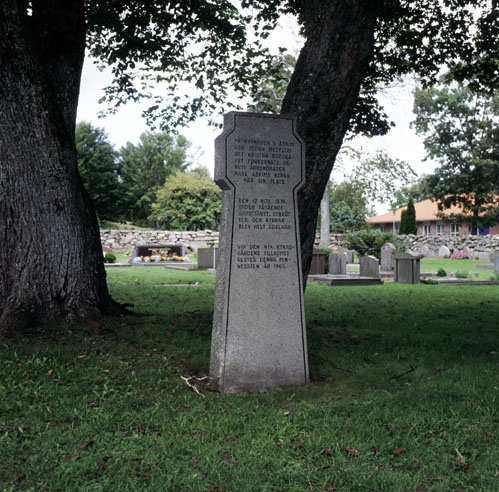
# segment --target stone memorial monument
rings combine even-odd
[[[275,388],[306,383],[308,379],[308,368],[297,208],[297,192],[304,182],[304,144],[297,134],[293,118],[264,114],[231,112],[224,116],[224,132],[215,140],[215,180],[223,191],[212,342],[210,372],[221,392],[228,393],[265,388]]]
[[[395,255],[395,263],[394,282],[408,284],[420,284],[420,257],[406,252],[404,253],[399,253]]]
[[[329,256],[329,275],[346,275],[347,255],[344,253],[331,252]]]
[[[438,256],[441,257],[445,257],[445,258],[450,256],[450,251],[448,247],[444,245],[441,245],[438,251]]]
[[[389,272],[394,270],[395,262],[394,257],[396,250],[395,246],[391,243],[385,243],[381,248],[381,271]]]
[[[364,256],[359,259],[360,265],[360,277],[380,278],[379,261],[376,257],[372,256]]]
[[[499,272],[499,254],[494,254],[493,258],[494,270]]]

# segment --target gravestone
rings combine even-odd
[[[420,283],[420,257],[406,252],[404,253],[399,253],[395,255],[395,263],[394,282],[405,284],[416,284]]]
[[[396,250],[395,246],[391,243],[385,243],[381,248],[381,271],[385,271],[388,272],[394,270],[394,257]]]
[[[430,250],[428,246],[424,245],[420,248],[419,253],[425,257],[428,257],[430,252]]]
[[[329,256],[329,275],[346,275],[347,258],[345,253],[332,252]]]
[[[216,259],[218,248],[213,247],[211,248],[198,248],[198,257],[197,259],[198,269],[209,269],[216,268]]]
[[[448,247],[444,245],[441,245],[438,251],[438,256],[441,257],[449,257],[450,255],[450,251]]]
[[[347,261],[347,265],[349,262],[350,264],[354,263],[354,251],[352,250],[346,250],[345,253]]]
[[[495,254],[493,258],[494,268],[495,271],[499,271],[499,255],[497,254]]]
[[[187,249],[183,244],[179,243],[175,244],[169,244],[147,245],[136,245],[134,252],[133,257],[151,256],[160,254],[169,255],[185,256]]]
[[[379,263],[378,259],[373,256],[364,256],[360,258],[360,277],[380,278]]]
[[[224,117],[224,132],[215,140],[215,180],[223,191],[216,287],[215,307],[213,325],[210,372],[221,392],[230,393],[265,388],[275,388],[306,383],[308,379],[308,368],[297,208],[297,191],[304,183],[304,146],[296,131],[295,122],[292,118],[264,114],[231,112]]]

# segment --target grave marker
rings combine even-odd
[[[359,272],[361,277],[380,278],[379,261],[376,257],[372,256],[364,256],[359,259],[360,265]]]
[[[291,118],[264,114],[231,112],[224,117],[224,131],[215,141],[215,180],[223,190],[222,209],[212,343],[210,371],[220,390],[225,393],[302,384],[308,382],[308,373],[297,205],[297,191],[304,183],[304,146],[295,129],[295,121]]]
[[[388,272],[394,270],[395,262],[394,258],[396,250],[395,246],[390,242],[384,244],[381,248],[381,271]]]
[[[347,271],[346,269],[347,261],[347,255],[344,253],[331,252],[329,256],[329,275],[346,275]]]

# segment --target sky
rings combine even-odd
[[[414,118],[412,114],[414,82],[408,78],[405,83],[401,83],[391,88],[383,90],[379,97],[391,121],[396,125],[385,137],[357,138],[349,143],[350,147],[361,148],[367,153],[372,154],[377,150],[383,150],[391,157],[406,161],[419,176],[433,172],[436,165],[433,161],[424,162],[425,152],[422,140],[409,125]],[[118,149],[128,142],[136,144],[141,134],[148,129],[141,113],[147,106],[147,101],[142,105],[138,103],[128,103],[119,109],[117,114],[99,118],[99,114],[105,107],[98,100],[104,95],[103,89],[113,80],[109,70],[99,71],[90,58],[86,57],[83,69],[78,110],[77,121],[85,121],[104,129],[112,143]],[[203,166],[209,169],[212,176],[214,168],[214,140],[221,130],[209,126],[206,119],[200,119],[179,131],[192,142],[192,156],[195,160],[194,167]],[[302,41],[297,34],[296,24],[292,18],[286,18],[281,21],[280,27],[269,39],[269,45],[276,53],[279,46],[286,45],[291,52],[298,53]],[[341,170],[338,165],[333,171],[331,178],[338,182],[342,181],[343,175],[349,173],[355,163],[347,160]],[[378,204],[374,205],[377,213],[383,213],[388,210],[389,204]]]

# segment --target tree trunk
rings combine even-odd
[[[84,56],[85,38],[84,0],[33,0],[31,15],[27,15],[26,1],[2,0],[0,5],[0,182],[0,335],[34,324],[50,325],[65,320],[80,320],[118,309],[107,290],[99,231],[95,213],[78,175],[74,134],[81,70]]]
[[[306,42],[300,54],[284,100],[281,113],[297,117],[298,131],[306,145],[306,182],[299,194],[300,227],[304,286],[310,267],[319,205],[336,157],[349,126],[351,115],[373,52],[375,30],[378,12],[383,0],[309,0],[304,8]]]

